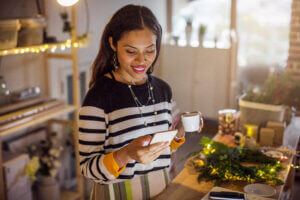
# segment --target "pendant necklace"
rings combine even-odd
[[[141,103],[141,102],[135,94],[132,88],[132,86],[131,84],[127,84],[134,101],[139,111],[141,118],[144,119],[144,126],[147,127],[148,125],[148,124],[144,116],[143,115],[143,109],[150,104],[151,101],[154,109],[155,121],[153,124],[155,127],[156,118],[158,113],[157,112],[154,105],[155,103],[155,101],[153,93],[153,87],[149,81],[150,80],[147,80],[148,96],[147,102],[144,104]],[[123,80],[124,81],[128,83],[128,81],[126,81],[122,74],[119,73],[120,76]]]

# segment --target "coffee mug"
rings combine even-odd
[[[193,112],[186,112],[181,115],[182,122],[184,129],[185,132],[194,132],[200,130],[200,132],[204,124],[203,122],[202,113],[197,111]]]

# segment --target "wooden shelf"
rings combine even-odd
[[[46,114],[34,119],[29,119],[29,120],[25,122],[20,124],[13,127],[0,132],[0,136],[4,136],[10,133],[23,129],[36,124],[44,122],[55,117],[56,116],[64,114],[66,114],[75,110],[76,108],[75,106],[71,105],[65,105],[57,108],[44,111]],[[42,111],[41,113],[43,113]]]
[[[75,6],[71,6],[71,39],[64,42],[56,43],[51,43],[32,46],[20,47],[9,49],[0,50],[0,56],[14,55],[34,53],[42,53],[44,61],[46,90],[46,91],[50,92],[48,83],[49,83],[47,71],[48,67],[48,60],[52,58],[61,59],[68,59],[72,61],[73,76],[72,80],[73,98],[73,105],[63,105],[52,109],[46,110],[41,114],[37,113],[32,117],[24,118],[10,122],[4,124],[7,126],[2,126],[0,133],[0,199],[5,199],[4,182],[2,163],[2,137],[11,133],[49,120],[53,123],[61,123],[69,125],[74,125],[75,129],[73,134],[75,143],[74,147],[76,160],[77,192],[66,191],[62,192],[62,199],[72,200],[78,199],[83,200],[84,195],[83,186],[83,180],[80,174],[79,163],[79,156],[78,152],[79,147],[78,140],[77,120],[70,122],[66,120],[62,122],[53,118],[60,115],[69,113],[73,111],[76,116],[78,111],[77,109],[80,105],[79,96],[78,71],[77,48],[87,46],[89,42],[88,37],[77,37],[76,24],[76,10]],[[55,50],[64,50],[70,47],[70,53],[66,54],[57,54]],[[14,121],[16,123],[12,126]]]
[[[76,200],[80,198],[80,196],[78,192],[68,190],[65,190],[61,191],[61,200]]]

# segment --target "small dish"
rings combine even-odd
[[[252,194],[257,195],[263,197],[271,197],[275,195],[276,193],[276,189],[271,186],[264,184],[254,183],[256,184],[250,184],[244,187],[244,191],[249,194]]]
[[[281,158],[283,155],[283,153],[279,151],[276,151],[273,150],[265,152],[265,156],[266,155],[273,158]]]

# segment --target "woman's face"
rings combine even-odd
[[[141,30],[136,30],[125,33],[117,43],[117,47],[113,46],[112,38],[110,38],[110,44],[113,50],[118,52],[117,53],[119,65],[118,73],[121,73],[126,80],[130,82],[137,82],[143,80],[147,71],[150,67],[154,61],[156,56],[156,35],[154,35],[152,31],[147,28]]]

